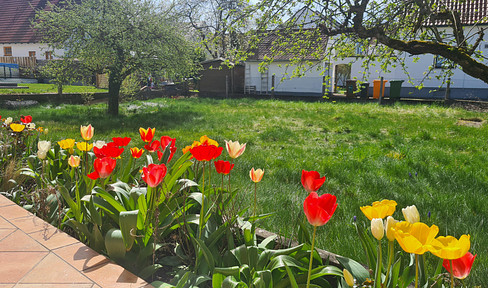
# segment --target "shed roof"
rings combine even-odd
[[[40,42],[40,38],[31,27],[31,21],[34,19],[36,10],[44,9],[48,9],[47,3],[57,4],[61,0],[0,0],[0,43],[35,43]]]

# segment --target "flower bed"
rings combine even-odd
[[[461,279],[467,276],[475,257],[468,252],[470,248],[469,235],[463,235],[458,239],[451,236],[437,236],[438,228],[421,223],[415,205],[401,210],[406,220],[398,223],[392,217],[397,203],[391,200],[378,201],[361,209],[371,222],[369,226],[373,237],[366,230],[362,221],[354,223],[366,254],[371,273],[354,260],[338,256],[336,266],[323,261],[314,246],[316,231],[331,220],[338,205],[335,195],[317,193],[326,180],[316,171],[302,171],[302,185],[309,194],[303,201],[304,215],[314,230],[310,236],[308,222],[303,220],[298,229],[298,245],[290,247],[277,247],[276,235],[259,239],[256,234],[260,220],[270,216],[257,214],[257,190],[266,172],[261,169],[250,169],[250,179],[254,184],[253,205],[247,209],[239,206],[235,198],[239,190],[232,186],[231,176],[234,165],[239,165],[239,160],[247,146],[236,141],[225,141],[226,155],[219,143],[205,136],[183,149],[183,155],[175,160],[176,139],[166,136],[156,137],[156,128],[140,128],[138,135],[144,143],[144,147],[129,147],[132,139],[128,137],[114,137],[111,142],[97,141],[91,143],[95,129],[90,125],[80,127],[81,139],[61,139],[55,144],[43,139],[43,129],[36,128],[31,116],[24,116],[18,122],[8,117],[2,124],[2,158],[5,166],[8,158],[25,164],[20,173],[32,179],[27,206],[51,223],[70,231],[96,251],[103,253],[145,279],[152,279],[156,272],[164,266],[171,278],[169,282],[177,287],[251,287],[297,287],[301,285],[309,287],[346,286],[405,287],[411,284],[430,285],[455,284],[454,276]],[[423,255],[428,251],[440,258],[438,265],[430,270]],[[386,258],[382,254],[383,240],[385,232],[388,239]],[[169,287],[167,283],[157,280],[152,283],[157,287]],[[442,266],[446,267],[451,277],[444,277]],[[17,202],[26,195],[11,195]],[[403,250],[395,252],[395,240]],[[387,217],[386,226],[382,221]]]

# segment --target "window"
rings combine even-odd
[[[29,57],[36,57],[36,51],[29,51],[28,54],[29,52]]]
[[[47,51],[46,53],[45,51],[45,58],[46,60],[50,60],[53,59],[52,53],[51,51]]]
[[[12,56],[12,47],[8,46],[4,46],[6,47],[3,47],[4,52],[4,56]]]

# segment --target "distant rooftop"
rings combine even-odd
[[[31,27],[31,22],[35,16],[35,10],[46,9],[48,5],[46,4],[49,2],[56,4],[61,0],[0,0],[0,43],[35,43],[40,42],[40,38]]]
[[[439,6],[439,10],[447,9],[460,12],[460,20],[463,25],[484,24],[488,24],[488,0],[436,0]],[[442,18],[435,17],[438,19],[433,19],[436,25],[445,25],[449,23]]]

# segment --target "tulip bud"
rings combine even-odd
[[[102,149],[104,145],[105,147],[106,143],[107,142],[100,140],[98,140],[94,142],[93,145],[95,147],[99,149]]]
[[[399,221],[394,219],[392,216],[388,216],[386,220],[385,229],[386,233],[386,237],[387,237],[389,241],[395,241],[394,232],[392,229]]]
[[[381,240],[383,238],[384,234],[384,229],[383,220],[380,218],[373,218],[371,221],[371,231],[373,235],[377,240]]]
[[[420,221],[420,216],[418,211],[415,205],[413,205],[402,209],[402,212],[406,221],[412,224],[413,224]]]
[[[44,160],[46,158],[47,154],[45,151],[39,150],[38,149],[37,155],[39,159]]]
[[[38,142],[38,151],[44,152],[44,154],[48,152],[50,150],[51,146],[51,143],[52,142],[43,140]]]
[[[354,279],[352,275],[347,269],[343,269],[343,275],[344,279],[346,282],[346,283],[349,287],[353,287],[354,285]]]

